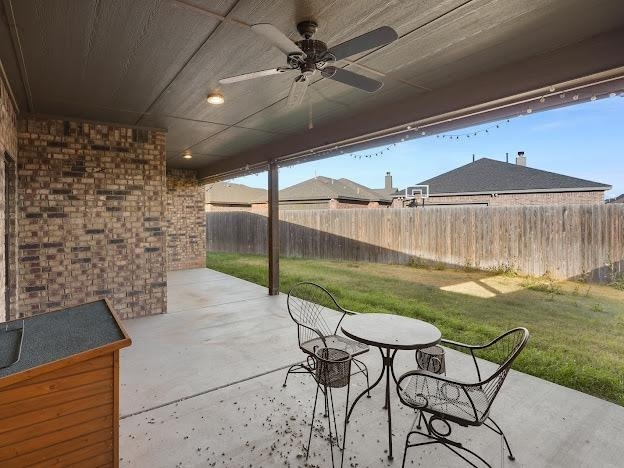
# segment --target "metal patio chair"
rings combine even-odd
[[[306,463],[309,457],[318,399],[319,390],[324,394],[326,413],[328,419],[328,429],[332,468],[335,467],[333,446],[335,441],[338,449],[342,452],[340,466],[344,466],[344,455],[346,446],[347,424],[347,417],[349,405],[351,370],[351,365],[354,356],[343,350],[323,347],[316,349],[314,358],[308,357],[308,361],[314,361],[315,372],[313,374],[317,384],[317,388],[314,403],[306,452]],[[338,389],[346,387],[346,393],[342,440],[341,446],[334,403],[333,389]]]
[[[419,369],[428,371],[437,374],[446,374],[445,354],[444,350],[441,346],[435,345],[425,348],[416,350],[415,355],[415,359]]]
[[[525,328],[519,327],[506,332],[486,345],[469,345],[442,339],[443,345],[469,352],[472,357],[476,370],[476,382],[459,381],[425,370],[415,370],[407,372],[400,377],[397,384],[397,392],[402,403],[416,410],[418,414],[406,438],[403,462],[404,467],[408,449],[413,447],[436,444],[442,444],[472,466],[478,466],[461,452],[468,452],[489,467],[492,466],[480,456],[460,443],[449,438],[452,431],[451,422],[466,427],[483,425],[501,436],[505,443],[510,461],[515,459],[505,435],[499,426],[489,415],[490,409],[514,361],[528,341],[529,333]],[[490,375],[484,375],[476,358],[483,358],[499,365]],[[414,433],[425,437],[424,442],[410,443],[410,438]],[[426,432],[421,429],[421,421],[424,421]]]
[[[354,357],[369,351],[369,346],[337,334],[341,323],[346,315],[355,313],[341,307],[331,293],[321,286],[310,282],[302,282],[293,286],[288,294],[287,305],[290,316],[297,325],[299,348],[308,356],[315,357],[315,351],[319,348],[330,348],[342,350],[353,356],[354,370],[352,376],[361,373],[365,376],[367,388],[369,387],[369,377],[366,365]],[[314,365],[315,360],[310,360],[291,366],[287,372],[283,385],[285,388],[289,374],[310,373],[316,371],[309,366]],[[328,325],[327,316],[334,311],[338,311],[341,315],[335,327]]]

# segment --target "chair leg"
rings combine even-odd
[[[285,379],[283,383],[283,387],[286,387],[287,385],[287,381],[288,377],[294,369],[298,366],[300,366],[297,364],[295,365],[290,366],[286,374]]]
[[[337,425],[337,419],[335,413],[335,407],[333,397],[333,393],[331,387],[328,387],[329,399],[329,405],[331,409],[330,421],[333,417],[334,427],[334,431],[336,440],[336,444],[339,449],[341,450],[338,430]]]
[[[330,452],[332,463],[332,468],[334,468],[334,462],[333,443],[332,436],[331,417],[328,417],[329,440],[330,448]],[[328,395],[331,391],[331,388],[326,388],[325,394],[326,396],[326,402],[329,400]],[[333,412],[333,404],[332,405],[332,414]],[[332,401],[333,402],[333,398]]]
[[[420,434],[419,432],[413,431],[408,433],[406,440],[402,464],[402,468],[405,468],[406,458],[408,448],[410,448],[420,446],[431,445],[439,443],[441,443],[435,440],[433,440],[424,442],[416,444],[409,444],[409,439],[411,435],[416,433]]]
[[[411,433],[412,432],[408,432],[405,441],[404,451],[402,463],[402,468],[405,468],[405,464],[406,460],[407,450],[409,446],[409,440]]]
[[[367,367],[363,362],[356,359],[354,359],[353,362],[356,366],[358,369],[358,373],[360,373],[364,374],[366,380],[367,398],[371,398],[370,391],[369,373]]]
[[[492,468],[492,466],[480,456],[475,452],[463,446],[459,446],[455,445],[454,447],[445,443],[441,443],[446,447],[458,456],[464,460],[470,465],[475,468],[479,468],[479,466],[474,463],[462,454],[457,450],[455,448],[462,450],[469,453],[481,461],[487,468]]]
[[[345,408],[345,414],[343,430],[343,444],[341,462],[341,468],[343,467],[344,463],[344,459],[346,448],[346,441],[347,425],[347,421],[346,419],[349,407],[350,385],[350,381],[347,385],[347,390]]]
[[[328,397],[328,393],[326,390],[324,393],[324,409],[325,407],[324,413],[324,417],[327,418],[329,417],[329,412]]]
[[[508,459],[512,461],[516,460],[515,459],[505,434],[498,424],[490,417],[487,419],[492,422],[494,424],[495,428],[491,427],[486,423],[483,424],[497,434],[501,435],[505,443],[508,453]]]
[[[311,374],[312,370],[301,363],[299,363],[290,366],[286,374],[285,379],[282,386],[285,387],[287,386],[287,380],[290,374]]]
[[[311,420],[309,436],[308,445],[306,451],[306,460],[307,462],[309,456],[311,443],[311,440],[313,428],[315,417],[317,403],[318,397],[318,393],[320,388],[317,384],[317,388],[315,398],[312,415],[312,420]]]
[[[461,451],[466,452],[474,457],[484,464],[487,468],[493,468],[488,462],[475,452],[469,449],[460,443],[451,440],[444,437],[437,436],[433,430],[429,430],[429,423],[421,411],[419,411],[418,424],[420,425],[421,418],[424,420],[427,431],[413,430],[416,419],[412,425],[412,429],[407,435],[405,445],[402,468],[405,466],[407,450],[414,447],[437,444],[443,445],[474,468],[480,468],[475,463],[464,455]],[[410,443],[410,435],[416,434],[423,436],[427,439],[425,442],[413,443],[415,444]]]

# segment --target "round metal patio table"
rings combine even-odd
[[[347,422],[355,406],[362,396],[377,386],[386,373],[385,404],[383,408],[387,410],[388,420],[388,458],[392,461],[392,429],[390,395],[390,374],[396,384],[393,366],[394,358],[398,350],[414,350],[431,346],[440,343],[441,334],[437,327],[426,322],[398,315],[379,313],[364,313],[345,317],[341,329],[344,335],[352,339],[378,348],[382,356],[382,370],[377,380],[367,389],[362,392],[354,401],[347,415]]]

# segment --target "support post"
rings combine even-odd
[[[273,161],[269,163],[268,178],[268,260],[269,264],[268,273],[269,295],[279,295],[279,199],[278,168],[277,162]]]

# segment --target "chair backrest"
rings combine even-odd
[[[473,357],[480,358],[496,363],[498,366],[495,371],[484,379],[477,364],[477,371],[480,382],[478,384],[483,392],[486,401],[484,402],[487,406],[485,413],[486,415],[507,376],[508,373],[514,361],[525,346],[529,337],[529,333],[527,328],[519,327],[508,331],[481,348],[473,349]]]
[[[313,330],[317,330],[322,336],[326,336],[334,334],[337,327],[332,327],[326,320],[327,316],[326,309],[336,310],[343,313],[344,318],[345,311],[340,306],[332,295],[323,287],[314,283],[308,282],[302,282],[293,286],[288,294],[287,303],[288,310],[291,317],[298,326],[298,337],[300,346],[304,343],[320,336]]]

